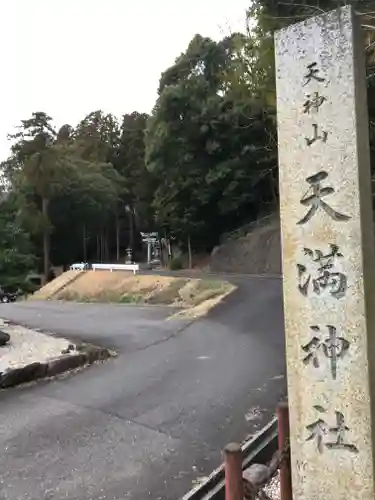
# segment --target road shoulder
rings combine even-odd
[[[105,360],[114,354],[107,349],[89,344],[79,343],[75,344],[64,338],[49,335],[14,324],[10,324],[4,320],[0,319],[0,330],[10,336],[10,340],[0,347],[0,388],[3,389],[39,379],[51,377],[82,366],[89,365],[97,361]]]

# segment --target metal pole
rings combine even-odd
[[[243,500],[244,496],[243,485],[242,469],[243,457],[241,447],[238,443],[230,443],[224,448],[225,464],[225,500]]]
[[[287,402],[280,402],[277,407],[278,429],[278,447],[281,454],[289,443],[290,430],[289,427],[289,411]],[[290,455],[288,452],[280,465],[280,500],[292,500],[293,497],[292,492],[292,483],[291,472]]]

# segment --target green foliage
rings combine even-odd
[[[119,144],[115,152],[114,162],[114,166],[123,177],[124,181],[125,190],[121,199],[123,206],[128,207],[128,211],[139,224],[142,221],[143,230],[153,230],[153,213],[151,205],[155,183],[152,174],[146,169],[145,158],[145,131],[148,119],[148,115],[144,113],[132,112],[134,113],[124,115],[122,120]]]
[[[125,294],[118,298],[117,297],[117,301],[121,303],[130,304],[138,304],[143,302],[144,301],[144,297],[140,294]]]
[[[183,269],[183,261],[181,257],[173,257],[169,264],[169,268],[171,271],[175,271]]]
[[[0,200],[0,285],[4,290],[15,291],[19,288],[25,290],[27,287],[27,275],[32,272],[36,264],[36,260],[34,256],[34,249],[28,234],[22,227],[17,214],[19,207],[17,203],[17,199],[11,194],[1,193]]]
[[[77,246],[81,241],[83,224],[88,232],[96,233],[102,230],[114,212],[120,195],[124,190],[123,178],[112,164],[115,149],[119,144],[119,128],[114,117],[97,111],[87,116],[75,129],[65,124],[59,131],[55,130],[49,117],[44,113],[34,113],[30,119],[22,121],[15,134],[9,137],[14,141],[11,157],[2,165],[7,181],[20,201],[20,214],[24,225],[33,237],[39,249],[38,255],[43,255],[45,277],[48,273],[50,265],[50,240],[52,240],[53,263],[66,263],[77,258]],[[43,241],[43,251],[41,252],[40,237]],[[65,238],[69,238],[69,245],[65,244]],[[79,232],[79,242],[76,237]]]
[[[166,227],[181,241],[188,235],[209,247],[216,243],[222,231],[231,228],[240,221],[256,215],[261,205],[276,203],[276,178],[275,126],[271,111],[260,100],[253,87],[250,70],[245,71],[246,54],[250,57],[250,45],[244,36],[236,34],[217,43],[197,35],[191,42],[186,52],[177,59],[175,64],[162,75],[159,90],[159,97],[149,122],[146,137],[146,160],[149,169],[158,180],[153,203],[158,223]]]

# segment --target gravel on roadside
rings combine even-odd
[[[10,369],[19,368],[36,362],[43,363],[52,358],[59,357],[65,350],[68,354],[68,349],[71,344],[68,340],[51,336],[17,325],[10,325],[6,322],[0,319],[0,329],[10,335],[10,341],[5,345],[0,348],[0,372]]]
[[[279,473],[277,473],[263,488],[263,490],[266,494],[272,500],[280,500],[280,482]]]

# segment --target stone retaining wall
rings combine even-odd
[[[276,275],[281,275],[281,257],[280,228],[279,217],[276,215],[268,220],[266,225],[256,228],[248,234],[237,239],[229,239],[220,246],[214,249],[211,256],[210,269],[213,272]]]

